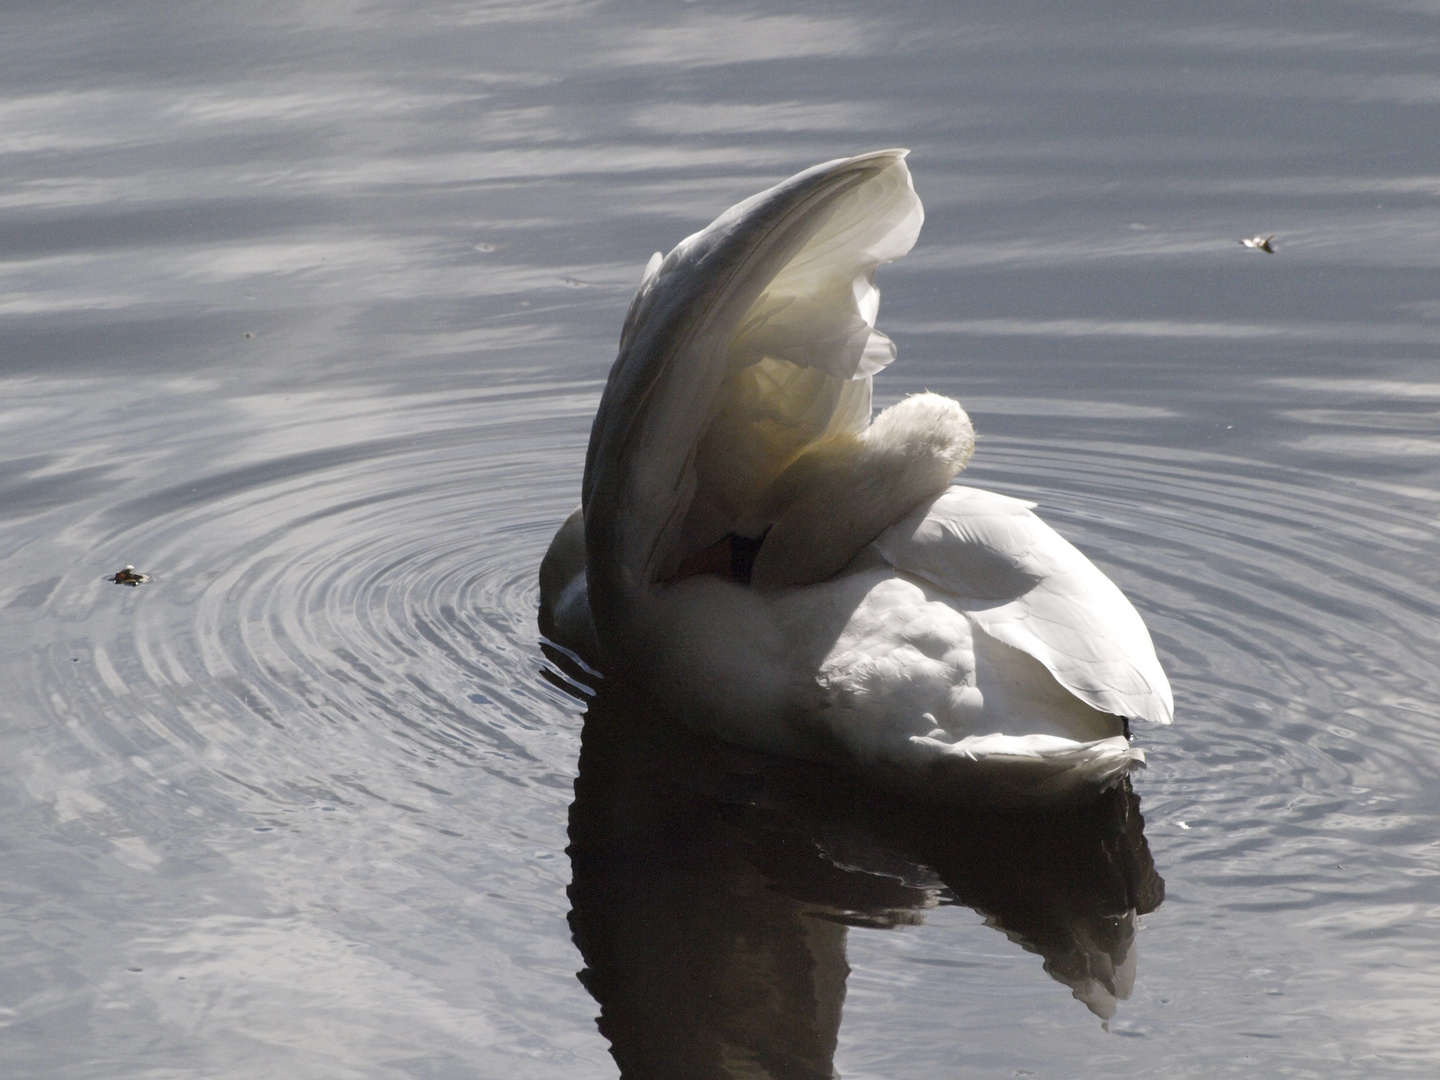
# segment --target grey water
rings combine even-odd
[[[27,1077],[745,1077],[1432,1076],[1440,1058],[1440,132],[1440,6],[1427,0],[1258,5],[488,0],[111,4],[7,4],[0,32],[0,1071]],[[553,529],[576,504],[588,425],[642,266],[731,204],[813,162],[904,145],[929,218],[914,253],[882,271],[881,321],[900,357],[875,383],[881,404],[923,387],[961,399],[981,436],[965,481],[1024,497],[1120,584],[1145,616],[1176,691],[1174,727],[1136,729],[1150,766],[1088,819],[1048,823],[942,819],[802,769],[693,739],[541,646],[535,570]],[[134,588],[104,580],[129,563],[152,579]],[[1273,255],[1237,243],[1275,233]]]

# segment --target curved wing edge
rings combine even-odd
[[[1167,724],[1173,719],[1173,695],[1143,620],[1127,598],[1087,557],[1042,521],[1022,501],[979,489],[957,486],[890,527],[875,544],[890,565],[944,591],[981,631],[1039,660],[1063,687],[1090,706],[1106,713]]]

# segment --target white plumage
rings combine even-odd
[[[908,252],[924,218],[900,151],[884,151],[819,165],[745,201],[646,267],[591,434],[581,509],[561,528],[541,568],[541,618],[548,634],[608,672],[638,682],[682,720],[744,745],[846,766],[879,784],[938,802],[1026,807],[1082,801],[1145,760],[1126,737],[1129,718],[1171,721],[1171,692],[1141,618],[1113,583],[1017,499],[950,484],[974,449],[973,429],[959,404],[933,394],[914,395],[870,419],[871,377],[894,358],[894,345],[876,329],[875,268]]]

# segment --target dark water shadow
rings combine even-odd
[[[832,1076],[848,967],[845,955],[846,925],[889,927],[922,922],[924,910],[945,902],[969,905],[1018,945],[1043,957],[1044,969],[1098,1015],[1108,1018],[1134,982],[1136,916],[1159,906],[1165,890],[1146,845],[1138,799],[1126,784],[1083,811],[1042,817],[947,812],[874,793],[829,769],[752,753],[697,735],[622,688],[606,682],[586,713],[578,778],[569,818],[573,936],[587,965],[579,977],[601,1006],[598,1022],[624,1077],[644,1080],[770,1077],[798,1080]]]

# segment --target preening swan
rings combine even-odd
[[[895,346],[875,328],[879,299],[873,272],[912,248],[924,217],[901,150],[888,150],[818,165],[737,205],[646,267],[590,434],[580,509],[561,527],[541,566],[541,623],[548,636],[592,663],[643,688],[678,718],[737,744],[847,767],[872,782],[935,802],[1025,807],[1084,801],[1145,760],[1128,740],[1128,719],[1171,721],[1171,692],[1142,619],[1114,584],[1019,500],[951,483],[975,448],[971,423],[958,403],[934,394],[915,394],[871,418],[871,378],[895,358]]]

